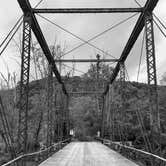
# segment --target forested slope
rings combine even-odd
[[[116,110],[115,108],[116,123],[120,123],[123,124],[123,130],[125,131],[125,135],[127,139],[133,142],[137,147],[142,148],[143,142],[140,125],[137,113],[139,111],[143,121],[146,130],[146,134],[148,134],[150,129],[150,119],[149,121],[150,113],[148,107],[148,85],[134,82],[126,82],[125,89],[126,100],[125,107],[125,117],[121,118],[120,116],[116,116]],[[30,149],[34,149],[38,147],[39,142],[46,142],[47,125],[46,120],[47,120],[46,95],[46,87],[47,79],[41,79],[30,83],[29,101],[28,126],[28,140]],[[83,138],[87,136],[95,136],[101,128],[101,111],[97,105],[97,99],[95,95],[89,95],[81,96],[77,97],[71,97],[69,108],[70,108],[70,122],[71,128],[75,129],[76,135],[79,139]],[[16,143],[17,132],[18,116],[18,109],[19,105],[17,87],[16,89],[6,90],[1,90],[0,94],[2,97],[5,108],[6,117],[7,117],[12,135]],[[94,84],[95,84],[95,79],[82,77],[76,77],[68,78],[64,78],[64,82],[68,88],[68,91],[96,91]],[[166,86],[158,86],[159,102],[160,115],[161,121],[162,137],[162,144],[164,149],[166,143],[165,139],[166,127]],[[0,125],[0,153],[4,155],[5,148],[5,144],[3,140],[3,127],[4,126]],[[114,84],[114,88],[116,92],[114,103],[118,105],[120,101],[119,86],[118,80]],[[106,133],[105,137],[110,137],[110,132],[113,132],[109,124],[105,132]],[[115,141],[119,141],[119,137],[117,132],[116,125],[115,126],[114,136]],[[100,80],[100,85],[102,89],[106,81],[106,80]],[[55,84],[54,89],[56,86],[56,79],[55,80]],[[53,109],[56,110],[56,107]]]

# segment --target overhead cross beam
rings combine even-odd
[[[56,62],[60,63],[58,62],[65,63],[90,63],[94,62],[95,63],[99,61],[100,62],[118,62],[118,59],[99,59],[101,60],[93,59],[56,59],[55,62]]]
[[[134,28],[126,45],[122,53],[118,63],[117,64],[114,70],[113,69],[113,74],[112,74],[108,84],[105,90],[104,94],[106,94],[108,92],[109,88],[109,84],[112,84],[115,79],[117,76],[119,72],[120,68],[120,64],[124,62],[127,58],[134,45],[138,38],[142,30],[143,30],[145,17],[146,15],[146,13],[152,13],[152,12],[157,4],[159,0],[147,0],[147,1],[144,7],[143,11],[139,17],[137,22]]]
[[[67,13],[74,14],[78,13],[79,14],[97,13],[127,13],[138,12],[142,12],[143,10],[143,8],[70,8],[58,9],[54,9],[52,8],[48,9],[44,8],[46,9],[33,9],[33,12],[36,13],[59,13],[63,14]]]
[[[49,63],[50,64],[52,65],[52,69],[59,83],[62,84],[62,87],[65,94],[67,94],[67,92],[63,82],[62,81],[60,74],[58,71],[57,67],[55,63],[55,61],[49,49],[49,47],[46,41],[39,25],[35,16],[33,12],[33,10],[28,0],[17,0],[25,16],[28,12],[31,16],[31,28],[35,35],[45,55]]]
[[[84,95],[89,94],[93,95],[94,94],[102,94],[104,92],[100,91],[83,91],[75,92],[72,91],[68,93],[72,95],[77,94],[75,95],[79,94],[83,94]]]

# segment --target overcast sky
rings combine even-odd
[[[97,34],[109,28],[113,25],[133,15],[134,14],[126,14],[90,14],[88,15],[84,14],[72,15],[74,14],[65,15],[61,14],[57,15],[47,14],[49,15],[44,14],[43,16],[48,18],[55,23],[59,25],[85,40],[87,40],[91,38]],[[125,23],[116,28],[91,42],[94,45],[107,52],[117,58],[119,58],[123,49],[132,30],[139,16],[140,15],[136,15]],[[137,4],[132,0],[43,0],[39,7],[49,8],[72,7],[137,7]],[[16,0],[6,0],[1,2],[0,9],[0,41],[2,41],[9,31],[19,18],[23,14]],[[53,44],[56,38],[58,44],[62,44],[62,47],[65,43],[67,47],[66,51],[70,50],[83,42],[77,39],[51,24],[41,18],[42,17],[37,16],[37,18],[49,45]],[[0,70],[3,74],[7,73],[6,65],[8,65],[10,72],[19,72],[20,68],[14,59],[17,59],[18,53],[15,47],[14,41],[12,41],[7,50],[3,54],[0,58]],[[166,72],[165,66],[166,62],[165,49],[166,44],[166,40],[155,27],[156,51],[157,67],[158,79],[160,80],[163,73]],[[136,44],[130,54],[126,62],[127,69],[129,74],[130,80],[136,81],[137,74],[140,54],[141,52],[141,46],[142,38],[143,34],[141,34]],[[96,54],[100,54],[103,58],[103,53],[87,45],[85,45],[79,49],[65,56],[66,59],[73,58],[77,59],[80,58],[95,58]],[[154,12],[166,24],[166,0],[160,0]],[[140,82],[146,82],[146,72],[145,55],[142,61],[140,78],[139,79]],[[79,70],[86,72],[89,64],[77,64],[76,67]],[[33,7],[40,0],[30,0]],[[15,39],[18,43],[21,30],[16,35]],[[144,6],[145,0],[137,0]],[[108,55],[104,58],[113,58]],[[76,72],[76,75],[80,75],[82,73]]]

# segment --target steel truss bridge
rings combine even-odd
[[[71,94],[74,95],[80,93],[78,92],[68,92],[56,65],[58,63],[64,63],[73,62],[77,63],[92,62],[115,62],[116,65],[104,91],[96,92],[80,92],[85,94],[96,94],[100,96],[102,100],[101,106],[102,110],[102,120],[101,137],[95,138],[113,150],[121,154],[125,157],[134,161],[143,160],[147,165],[156,166],[162,166],[166,165],[166,160],[160,154],[160,142],[157,146],[154,144],[156,137],[160,138],[160,123],[158,103],[157,83],[156,66],[155,52],[153,18],[153,11],[159,0],[147,0],[145,6],[136,8],[66,8],[48,9],[32,8],[28,0],[17,0],[23,12],[23,29],[22,44],[21,67],[21,79],[19,87],[19,114],[18,137],[18,144],[19,153],[15,150],[9,130],[7,120],[4,115],[5,113],[2,101],[2,99],[0,104],[1,116],[3,120],[3,127],[7,134],[5,135],[13,161],[12,160],[2,166],[9,166],[18,165],[25,166],[27,161],[33,161],[37,166],[38,164],[51,166],[50,162],[41,163],[44,161],[52,155],[71,141],[69,135],[70,128],[69,121],[69,98]],[[141,13],[132,32],[123,50],[119,59],[107,59],[103,60],[97,59],[79,59],[71,60],[73,59],[55,60],[50,50],[42,31],[36,18],[36,15],[42,13],[49,13],[53,14],[60,13],[86,14],[97,13]],[[134,45],[143,29],[145,27],[146,57],[147,69],[149,106],[151,116],[150,119],[150,130],[153,142],[149,143],[146,137],[144,138],[146,143],[146,151],[134,148],[125,144],[125,137],[122,133],[121,142],[115,142],[113,134],[110,140],[105,139],[105,129],[107,125],[108,110],[113,110],[114,107],[112,103],[114,92],[114,82],[119,73],[119,81],[121,97],[121,105],[118,109],[122,112],[122,116],[125,116],[124,107],[126,98],[124,90],[125,88],[125,62]],[[47,83],[47,145],[46,149],[37,152],[27,153],[28,124],[29,92],[30,59],[31,47],[31,40],[32,32],[33,32],[49,64]],[[59,142],[54,143],[53,140],[53,120],[52,120],[54,104],[54,98],[56,98],[56,107],[58,107],[62,118],[57,120],[57,134],[59,138]],[[56,94],[54,92],[54,81],[53,76],[54,74],[58,82],[58,90]],[[89,41],[83,41],[83,43],[93,46]],[[134,162],[129,165],[135,165]],[[124,157],[121,162],[125,161]],[[51,159],[51,163],[55,161]],[[66,146],[70,147],[70,144]],[[65,160],[65,155],[63,159]]]

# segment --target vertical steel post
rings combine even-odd
[[[62,140],[63,136],[63,100],[62,93],[61,89],[62,91],[62,87],[59,83],[57,86],[57,93],[56,97],[57,95],[56,99],[57,107],[56,105],[57,110],[56,108],[57,116],[57,123],[56,121],[57,125],[57,137],[58,141]]]
[[[58,116],[57,118],[58,114],[57,110],[58,112],[57,107],[57,95],[56,84],[54,84],[55,93],[54,94],[54,102],[53,106],[54,108],[54,113],[53,118],[54,116],[53,120],[54,118],[53,127],[53,138],[54,142],[56,142],[58,138],[58,130],[57,126],[58,122]]]
[[[124,63],[120,63],[120,89],[119,87],[121,97],[121,101],[120,112],[121,122],[123,122],[125,118],[125,105],[126,101],[125,92],[125,65]],[[120,137],[122,137],[122,142],[124,142],[126,138],[125,137],[125,126],[122,126],[120,123],[121,133],[124,134]]]
[[[111,134],[111,139],[113,142],[114,138],[114,104],[113,97],[114,93],[113,84],[111,84],[109,89],[110,97],[110,122],[111,120],[110,125],[110,129],[111,131],[110,130]]]
[[[29,84],[29,80],[30,62],[30,55],[31,37],[31,18],[30,14],[26,14],[25,16],[24,14],[23,25],[23,33],[22,46],[21,65],[21,76],[20,87],[19,112],[19,117],[18,136],[18,140],[19,152],[24,154],[27,150],[27,142],[28,138],[27,131],[27,125],[28,107],[28,98]]]
[[[125,86],[125,64],[121,62],[120,65],[120,89],[121,87],[124,92],[124,89],[123,89]],[[123,93],[122,98],[124,99],[124,95]],[[123,103],[124,100],[122,100]]]
[[[125,110],[124,111],[125,107],[125,101],[126,103],[125,93],[125,64],[124,63],[120,63],[120,87],[119,91],[120,89],[121,101],[121,108],[122,114],[123,114]]]
[[[51,146],[53,139],[53,122],[52,124],[53,116],[53,76],[52,65],[49,65],[48,68],[48,78],[47,82],[48,80],[47,85],[47,147]]]
[[[67,134],[66,132],[67,136],[68,139],[70,131],[69,120],[69,115],[70,117],[69,108],[69,96],[66,96],[66,122]]]
[[[148,77],[149,93],[149,100],[150,118],[150,123],[151,131],[153,142],[154,144],[154,135],[158,133],[160,136],[160,120],[158,104],[158,100],[157,83],[156,67],[155,50],[154,35],[153,22],[153,18],[152,13],[147,13],[145,18],[145,22],[146,40],[146,52],[147,70]],[[154,149],[154,145],[153,143],[153,147]]]
[[[102,99],[102,120],[101,133],[101,138],[104,138],[105,130],[105,96],[103,96]]]
[[[96,68],[97,68],[97,77],[96,78],[97,79],[97,85],[99,80],[99,69],[100,69],[100,55],[98,54],[96,55],[96,58],[97,58],[97,64],[96,64]],[[98,86],[98,85],[97,86]]]
[[[62,113],[62,132],[63,130],[62,135],[63,133],[62,139],[65,139],[67,134],[67,129],[66,131],[67,127],[66,129],[67,126],[66,121],[66,110],[67,102],[66,104],[67,99],[66,101],[66,97],[62,92],[62,101],[61,105]]]
[[[57,126],[56,124],[57,128],[57,141],[60,141],[61,139],[61,134],[62,136],[61,131],[61,125],[62,121],[61,112],[61,98],[60,93],[61,87],[58,83],[57,88],[56,95],[57,93],[56,98],[56,110],[57,122],[56,120]]]
[[[109,96],[108,105],[108,124],[109,136],[111,140],[112,138],[112,129],[111,131],[112,127],[112,85],[109,85],[109,89],[108,94],[109,92],[108,98]]]
[[[96,78],[96,91],[99,91],[99,80],[100,66],[100,56],[98,53],[96,56],[97,60],[96,68],[97,72],[96,70],[97,74],[96,72],[97,75]],[[96,95],[97,109],[98,111],[100,109],[99,102],[99,96],[97,93]]]
[[[61,108],[62,114],[61,112],[62,120],[62,129],[61,127],[62,131],[62,139],[65,139],[67,135],[67,125],[66,121],[67,123],[66,118],[67,118],[66,113],[67,106],[67,102],[66,98],[67,100],[65,93],[64,95],[63,91],[61,91],[61,101],[62,99],[61,104]]]
[[[105,137],[107,134],[107,129],[106,131],[107,127],[107,123],[108,109],[108,91],[107,94],[105,96],[105,107],[104,120],[104,127]]]

